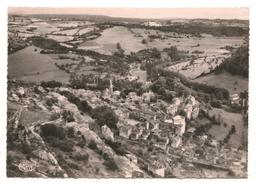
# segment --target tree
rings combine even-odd
[[[98,106],[92,110],[91,115],[94,119],[96,119],[98,125],[101,126],[106,125],[111,129],[116,129],[117,131],[117,125],[116,125],[118,121],[118,117],[117,116],[111,108],[107,106]]]
[[[146,39],[142,39],[142,44],[147,44],[147,40]]]
[[[180,57],[179,56],[178,51],[176,46],[171,46],[168,53],[169,57],[173,60],[179,60]]]
[[[152,55],[151,53],[152,57],[153,58],[160,58],[161,57],[161,53],[160,52],[157,48],[153,48],[152,51]]]
[[[123,56],[125,51],[123,50],[120,43],[119,42],[116,44],[116,48],[118,49],[118,54],[122,56]],[[116,55],[117,55],[117,54],[116,53]]]

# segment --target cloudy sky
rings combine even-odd
[[[194,18],[206,18],[213,19],[217,18],[224,19],[249,19],[249,8],[46,8],[42,7],[38,8],[20,8],[16,7],[14,8],[8,8],[8,12],[12,14],[78,14],[101,15],[105,15],[115,17],[120,17],[143,18],[189,18],[187,19]]]

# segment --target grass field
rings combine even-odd
[[[216,86],[217,87],[226,88],[231,93],[229,94],[239,93],[243,91],[248,90],[248,79],[240,76],[234,75],[232,75],[226,72],[218,74],[211,74],[195,79],[195,81],[202,83],[203,83]]]
[[[136,52],[142,49],[146,49],[146,46],[141,43],[141,39],[134,36],[127,28],[123,27],[112,27],[114,28],[110,28],[103,31],[102,36],[97,38],[97,39],[91,41],[87,41],[83,43],[78,47],[86,49],[91,49],[95,51],[104,53],[109,54],[113,53],[113,52],[117,51],[116,44],[120,42],[121,47],[124,49],[126,54],[129,54],[132,50],[132,52]]]
[[[52,34],[62,34],[66,35],[71,36],[75,34],[79,31],[79,28],[75,28],[73,29],[65,30],[53,32]]]
[[[69,74],[68,74],[63,71],[62,71],[55,66],[53,61],[49,56],[42,54],[39,53],[40,49],[33,46],[31,46],[16,52],[8,56],[8,77],[12,79],[22,80],[29,81],[33,81],[38,82],[43,81],[54,80],[64,82],[68,82],[69,78]],[[33,51],[37,48],[37,52]]]
[[[234,113],[228,112],[222,109],[213,108],[213,110],[209,112],[210,117],[211,116],[215,115],[217,119],[219,116],[220,118],[220,125],[213,125],[209,131],[209,135],[210,134],[216,138],[217,140],[221,141],[226,137],[232,126],[233,125],[235,126],[236,132],[232,135],[231,136],[229,142],[228,142],[231,146],[238,147],[243,143],[245,133],[244,132],[244,127],[243,122],[242,115],[238,113]],[[226,126],[224,124],[225,122]]]
[[[94,30],[94,27],[86,27],[88,28],[84,28],[78,31],[76,35],[81,35],[89,32]]]
[[[58,35],[47,35],[47,37],[54,40],[58,42],[65,42],[73,40],[73,36]]]

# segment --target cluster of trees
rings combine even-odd
[[[203,33],[210,34],[216,36],[243,36],[248,35],[249,31],[249,28],[247,28],[236,26],[227,26],[223,25],[215,26],[209,24],[197,22],[179,23],[175,23],[170,25],[164,26],[147,26],[137,23],[139,24],[131,24],[115,23],[117,22],[111,23],[110,21],[109,25],[114,26],[125,26],[129,28],[136,28],[149,29],[158,30],[164,32],[175,32],[181,34],[190,34],[197,37],[201,37],[202,32]]]
[[[54,106],[53,105],[58,103],[58,99],[54,97],[52,98],[47,98],[46,100],[46,104],[50,107]]]
[[[61,91],[60,94],[64,96],[68,99],[68,101],[76,105],[80,111],[87,113],[91,112],[92,108],[87,102],[88,101],[82,100],[81,100],[72,93],[68,91]]]
[[[232,134],[234,134],[236,131],[236,129],[234,125],[232,125],[232,126],[229,131],[229,132],[226,137],[225,137],[223,141],[224,143],[228,143],[229,140]]]
[[[110,140],[105,140],[105,143],[111,147],[116,153],[117,154],[122,156],[123,155],[127,154],[127,153],[124,148],[123,148],[121,143],[119,142],[114,142]]]
[[[25,48],[26,47],[27,47],[26,41],[25,43],[23,40],[19,40],[18,42],[14,40],[8,40],[8,54],[10,54]]]
[[[72,74],[70,77],[69,84],[70,82],[70,87],[74,88],[75,89],[86,89],[99,90],[103,91],[104,89],[109,87],[109,79],[103,78],[105,79],[98,78],[100,77],[96,77],[93,75],[87,75],[89,76],[84,75],[80,75]]]
[[[170,48],[166,48],[162,51],[167,52],[168,56],[170,57],[172,61],[179,61],[183,56],[180,55],[180,51],[178,50],[176,46],[171,46]]]
[[[102,156],[105,161],[103,162],[103,166],[104,164],[107,168],[109,170],[113,171],[118,170],[118,167],[113,158],[109,157],[109,155],[98,148],[95,142],[96,141],[91,140],[88,146],[89,148],[93,150],[97,153]],[[119,146],[117,145],[119,144],[106,143],[109,145],[113,146],[114,148]],[[117,148],[116,150],[118,150]]]
[[[96,51],[78,49],[72,50],[79,54],[83,56],[86,55],[92,57],[93,59],[100,60],[106,60],[106,62],[95,62],[95,64],[102,64],[103,70],[105,71],[109,70],[112,72],[118,73],[122,75],[126,74],[129,68],[129,66],[127,63],[127,59],[123,53],[124,51],[121,47],[121,46],[118,42],[117,47],[119,51],[116,52],[116,54],[110,55],[106,55],[95,52]]]
[[[185,86],[195,91],[204,93],[212,95],[217,99],[222,100],[227,99],[225,100],[229,99],[229,93],[227,89],[215,87],[215,86],[208,85],[200,83],[194,82],[188,79],[183,75],[179,73],[171,71],[168,71],[161,68],[157,68],[150,70],[155,73],[151,73],[149,74],[155,77],[152,79],[158,79],[159,77],[160,76],[165,78],[166,79],[166,83],[171,83],[169,80],[173,81],[173,84],[166,84],[166,88],[167,86],[169,90],[175,90],[176,88],[176,84],[174,84],[175,80],[174,82],[173,78],[178,78],[179,81]]]
[[[155,93],[156,93],[161,96],[161,100],[162,99],[169,102],[172,101],[173,97],[173,95],[167,91],[169,87],[169,85],[165,83],[167,82],[165,78],[164,77],[160,77],[157,81],[155,81],[151,87],[151,90]],[[176,90],[176,89],[177,88],[173,89]]]
[[[118,131],[117,125],[118,121],[118,118],[114,111],[109,107],[107,106],[98,106],[92,110],[90,115],[91,115],[92,118],[96,119],[97,124],[101,127],[101,126],[106,125],[112,130],[114,131]]]
[[[249,70],[249,49],[248,44],[240,47],[235,51],[232,54],[230,58],[228,58],[215,69],[215,72],[220,72],[224,70],[232,74],[237,75],[241,75],[246,78],[248,78]]]
[[[125,98],[128,93],[132,92],[136,92],[138,96],[139,95],[140,95],[145,92],[145,90],[142,86],[142,83],[136,81],[122,80],[118,80],[114,82],[114,87],[116,90],[120,90],[121,92],[121,96]]]
[[[42,81],[40,85],[44,88],[50,88],[61,87],[62,85],[62,83],[58,81],[53,80],[51,81]]]
[[[50,123],[41,126],[41,132],[40,134],[46,142],[50,144],[50,146],[59,148],[60,149],[63,151],[67,152],[71,152],[72,150],[73,143],[72,141],[67,139],[66,134],[66,132],[64,128],[60,126],[55,125],[55,124]]]
[[[114,55],[120,57],[124,57],[124,52],[125,52],[122,48],[120,43],[118,42],[116,45],[116,47],[118,51],[117,52],[116,51]]]
[[[68,53],[69,49],[67,47],[63,46],[62,46],[56,41],[55,40],[42,37],[38,36],[34,36],[27,39],[30,41],[32,41],[32,44],[43,49],[52,50],[56,51],[54,52],[64,53]]]
[[[74,115],[71,111],[67,110],[64,110],[62,113],[62,119],[67,122],[74,122],[75,121],[74,116]]]

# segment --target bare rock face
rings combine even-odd
[[[42,86],[37,86],[35,90],[39,93],[45,93],[46,92]]]
[[[19,87],[17,91],[17,94],[20,96],[24,96],[25,94],[25,89],[23,87]]]
[[[109,140],[114,141],[114,134],[110,129],[108,126],[105,125],[101,127],[102,132],[102,136],[103,135],[105,139]]]
[[[20,100],[18,96],[16,95],[18,94],[13,93],[10,98],[10,100],[12,100],[18,102]]]

